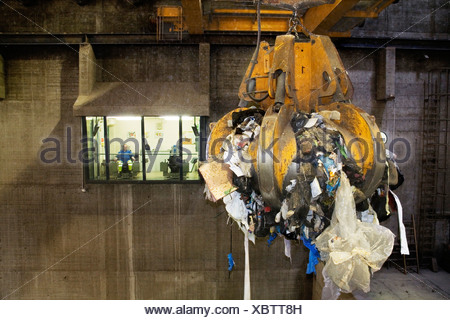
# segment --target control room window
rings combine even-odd
[[[109,145],[109,173],[110,179],[117,180],[117,179],[126,180],[143,180],[142,163],[142,157],[141,148],[142,144],[141,127],[141,117],[107,117],[107,130]]]
[[[166,117],[145,117],[144,119],[146,148],[150,151],[146,154],[151,154],[152,158],[146,164],[147,180],[199,180],[198,167],[198,162],[200,154],[200,117],[176,116],[168,116]]]
[[[88,160],[87,164],[88,168],[88,174],[87,176],[89,180],[106,180],[105,166],[106,162],[105,143],[105,132],[104,117],[85,117],[85,129],[86,135],[89,139],[86,139],[88,154]]]
[[[83,126],[86,138],[85,147],[88,151],[88,160],[85,166],[85,174],[89,181],[143,182],[148,181],[197,181],[201,178],[198,173],[198,164],[203,154],[202,150],[204,142],[201,138],[204,128],[204,117],[184,116],[138,117],[118,117],[85,117]]]

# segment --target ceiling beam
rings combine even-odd
[[[190,35],[184,39],[182,43],[170,41],[164,42],[158,41],[155,34],[144,35],[140,34],[91,34],[87,35],[75,34],[57,34],[53,35],[45,34],[0,34],[0,54],[5,55],[11,48],[23,46],[49,47],[57,45],[62,46],[69,46],[74,49],[79,50],[78,46],[86,41],[86,37],[91,45],[96,46],[102,46],[139,45],[147,46],[160,45],[172,45],[176,46],[185,45],[197,45],[200,43],[209,43],[213,45],[238,45],[251,46],[256,45],[256,32],[234,32],[225,33],[221,32],[219,33],[206,33],[202,35]],[[386,46],[386,41],[390,40],[388,46],[400,49],[450,51],[450,37],[430,38],[430,34],[419,33],[417,38],[396,38],[393,40],[390,38],[377,38],[376,35],[363,35],[356,38],[335,38],[333,41],[337,48],[368,48],[375,49]],[[271,32],[273,33],[262,33],[261,40],[266,41],[273,44],[277,35],[283,34],[282,33]]]
[[[204,31],[203,26],[202,0],[182,0],[183,14],[185,21],[189,34],[203,34]]]
[[[368,11],[372,11],[377,13],[378,14],[395,1],[396,0],[380,0],[376,2],[371,6],[366,10]]]
[[[258,30],[258,26],[257,21],[254,17],[250,16],[213,16],[208,23],[207,30],[211,32],[219,31],[220,32],[245,32],[252,31],[254,32]],[[273,17],[269,17],[261,20],[261,32],[286,32],[289,28],[289,22],[288,18]]]
[[[318,7],[310,8],[305,14],[303,18],[303,24],[309,31],[320,34],[325,34],[329,32],[331,28],[353,8],[360,0],[337,0],[332,4],[326,4]]]
[[[356,11],[350,10],[352,11],[348,11],[345,15],[346,18],[376,18],[378,17],[378,13],[371,11]]]
[[[235,9],[229,8],[231,9],[213,9],[212,11],[212,15],[231,15],[235,16],[244,15],[253,15],[255,18],[257,14],[257,9]],[[285,10],[263,9],[260,12],[261,16],[283,16],[288,17],[288,18],[292,16],[292,11]]]

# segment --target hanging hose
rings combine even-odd
[[[261,27],[260,4],[260,0],[256,0],[257,6],[257,23],[258,27],[257,38],[257,44],[256,49],[251,61],[251,67],[247,79],[245,80],[246,84],[246,92],[249,97],[255,102],[261,102],[267,98],[270,95],[267,93],[261,98],[256,98],[251,92],[253,91],[256,84],[256,79],[254,82],[252,78],[251,79],[256,64],[259,62],[257,60],[258,56],[260,47],[261,35]],[[242,107],[246,103],[242,98],[238,106]]]
[[[277,77],[277,83],[275,96],[274,111],[277,112],[279,111],[281,107],[284,103],[285,97],[285,90],[286,74],[285,72],[281,72]]]

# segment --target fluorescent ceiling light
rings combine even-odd
[[[113,117],[108,117],[108,119],[115,119],[121,121],[139,120],[141,120],[141,117],[131,116],[115,116]]]
[[[179,116],[162,116],[163,119],[166,120],[170,121],[179,120]]]

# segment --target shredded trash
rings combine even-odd
[[[285,188],[281,202],[281,208],[275,209],[264,203],[254,178],[255,173],[252,169],[252,159],[249,153],[249,146],[260,134],[264,110],[253,107],[244,111],[234,112],[228,125],[232,130],[223,143],[222,148],[221,159],[211,160],[200,167],[200,173],[205,177],[207,198],[215,201],[222,199],[229,216],[234,220],[245,235],[245,239],[254,242],[258,238],[267,238],[268,247],[281,235],[285,240],[285,256],[291,257],[290,241],[301,241],[310,251],[306,274],[316,273],[315,267],[320,259],[326,262],[323,273],[327,276],[325,283],[332,283],[334,287],[324,288],[324,292],[330,292],[329,297],[337,297],[336,288],[344,292],[350,292],[358,288],[366,292],[370,289],[370,273],[379,270],[392,251],[394,239],[392,232],[378,224],[377,212],[370,205],[373,199],[367,200],[361,189],[366,179],[362,170],[351,156],[340,132],[332,126],[328,119],[340,120],[340,113],[335,111],[306,114],[301,112],[295,113],[290,122],[296,141],[297,153],[293,161],[298,167],[296,178],[291,180]],[[389,181],[389,166],[395,165],[393,161],[389,160],[386,167],[387,175],[387,184],[400,181]],[[383,184],[377,191],[381,195],[385,191]],[[375,202],[378,207],[382,207],[386,202],[379,205]],[[248,250],[246,246],[246,258],[248,258]],[[246,286],[249,278],[246,273]],[[246,297],[250,296],[248,287]],[[222,159],[223,163],[217,164]]]
[[[206,183],[205,190],[205,194],[208,200],[215,202],[221,199],[225,196],[233,192],[238,189],[232,184],[232,172],[226,164],[215,161],[202,165],[199,169]]]

